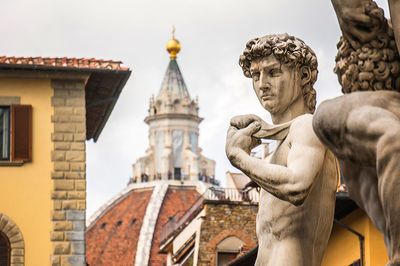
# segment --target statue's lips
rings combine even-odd
[[[263,101],[270,100],[272,99],[274,95],[264,95],[261,97]]]

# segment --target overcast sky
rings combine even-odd
[[[97,143],[89,142],[87,146],[88,217],[100,206],[125,187],[132,172],[131,165],[138,157],[143,156],[148,145],[147,126],[143,121],[147,113],[149,98],[159,90],[169,59],[164,45],[170,39],[172,25],[176,25],[176,37],[181,43],[182,49],[178,56],[178,62],[192,98],[199,96],[200,114],[204,119],[200,126],[200,145],[203,149],[203,154],[216,161],[216,177],[224,180],[226,170],[234,170],[224,155],[225,134],[231,117],[235,115],[253,113],[269,120],[266,111],[260,106],[251,86],[251,81],[244,77],[238,64],[238,58],[248,40],[253,37],[286,32],[302,39],[316,51],[319,63],[319,77],[316,85],[318,102],[341,94],[340,88],[333,70],[336,47],[340,34],[334,11],[329,0],[241,0],[158,0],[148,1],[56,0],[38,1],[2,0],[0,23],[0,54],[10,56],[94,57],[100,59],[120,60],[132,69],[132,74],[121,95]],[[377,1],[387,14],[387,2]]]

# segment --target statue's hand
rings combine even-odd
[[[245,128],[254,122],[259,122],[261,125],[264,121],[261,118],[257,116],[252,114],[247,114],[249,115],[239,115],[232,118],[230,122],[230,125],[238,129],[242,129]]]
[[[250,154],[250,151],[255,147],[262,143],[259,139],[252,137],[253,134],[260,130],[261,125],[258,121],[250,123],[248,126],[240,129],[231,125],[228,130],[226,144],[226,154],[228,158],[234,166],[238,166],[236,162],[240,153],[244,153],[241,151],[245,151],[248,154]]]
[[[375,37],[377,32],[380,29],[373,19],[365,13],[365,6],[368,0],[332,0],[333,5],[336,13],[341,30],[344,38],[348,40],[354,49],[359,48],[360,42],[363,43],[370,41]]]
[[[260,125],[260,130],[254,132],[252,136],[259,139],[263,139],[282,140],[287,136],[291,122],[291,121],[283,124],[275,125],[271,125],[266,122],[259,117],[255,115],[250,114],[248,115],[244,115],[236,116],[231,119],[230,125],[238,129],[242,129],[248,127],[251,123],[258,122]]]

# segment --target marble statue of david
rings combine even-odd
[[[317,78],[317,59],[314,52],[302,40],[288,34],[270,35],[253,39],[248,42],[239,62],[245,76],[252,79],[253,88],[260,103],[271,115],[273,125],[268,124],[256,115],[237,116],[231,119],[226,142],[226,154],[232,165],[239,169],[261,187],[259,208],[256,227],[259,244],[256,265],[264,266],[289,265],[294,266],[298,265],[309,266],[320,265],[332,229],[338,173],[338,169],[335,157],[319,140],[313,131],[312,120],[316,102],[316,94],[313,86]],[[278,140],[277,149],[264,160],[250,156],[250,151],[260,143],[262,138]]]

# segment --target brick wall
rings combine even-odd
[[[51,265],[56,266],[60,265],[65,266],[69,265],[80,266],[86,265],[85,258],[85,223],[86,201],[86,173],[85,142],[86,138],[85,107],[85,85],[84,80],[52,80],[52,86],[54,93],[52,99],[53,112],[52,121],[54,128],[52,139],[54,145],[51,156],[53,164],[53,170],[52,174],[53,184],[52,198],[53,202],[52,220],[53,228],[51,233],[52,251]]]
[[[256,232],[256,217],[258,206],[246,203],[236,203],[206,202],[205,205],[206,215],[201,226],[200,240],[198,262],[198,266],[212,266],[216,265],[216,247],[221,241],[230,236],[236,236],[244,242],[244,245],[241,252],[244,253],[255,247],[257,243]]]

